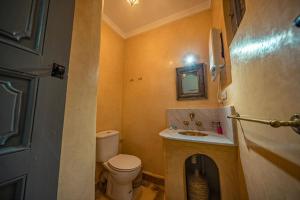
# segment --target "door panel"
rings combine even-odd
[[[30,154],[31,154],[29,149],[25,149],[27,150],[23,150],[16,153],[12,153],[3,155],[0,156],[0,167],[1,171],[0,176],[0,186],[1,184],[20,176],[27,175],[30,167]]]
[[[0,199],[7,199],[16,200],[20,200],[24,199],[25,186],[26,180],[26,176],[21,176],[3,183],[0,186]]]
[[[33,134],[31,147],[32,149],[31,162],[30,160],[31,165],[27,183],[30,189],[28,189],[26,195],[27,199],[47,199],[51,200],[56,198],[57,187],[46,187],[49,185],[57,185],[58,179],[61,148],[61,142],[63,126],[62,125],[64,118],[64,110],[66,90],[65,86],[67,81],[51,77],[47,77],[40,80],[39,85],[38,100],[36,106],[35,121],[33,129]],[[54,95],[48,95],[50,90]],[[42,184],[40,181],[42,176]],[[42,192],[36,192],[38,191],[44,191]]]
[[[37,79],[32,76],[22,74],[15,72],[10,72],[6,70],[0,70],[0,92],[1,106],[0,119],[1,123],[0,130],[0,154],[11,153],[14,151],[19,150],[26,148],[29,148],[33,122],[34,110],[37,88]]]
[[[12,0],[8,1],[0,1],[0,200],[20,200],[55,200],[57,191],[60,155],[62,134],[69,59],[74,7],[74,0]],[[60,79],[52,75],[52,69],[53,63],[57,63],[66,70]]]
[[[0,97],[4,106],[3,111],[0,116],[0,120],[3,124],[0,128],[0,144],[3,149],[3,146],[9,144],[8,140],[14,136],[18,134],[18,130],[20,118],[20,111],[22,99],[22,91],[15,88],[11,83],[11,81],[7,80],[2,80],[1,81],[2,77],[0,79]],[[21,142],[16,142],[19,143]]]
[[[40,54],[42,45],[47,15],[48,7],[48,0],[10,0],[0,6],[0,19],[7,19],[5,20],[0,20],[0,41],[7,44],[38,54]]]

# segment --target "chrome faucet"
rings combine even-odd
[[[189,121],[185,121],[187,120],[183,121],[183,123],[185,126],[189,126]]]
[[[195,119],[195,114],[196,113],[193,112],[189,113],[189,115],[190,121],[186,120],[183,121],[183,123],[187,128],[190,124],[191,121],[192,123]],[[200,129],[202,126],[202,122],[198,120],[194,122],[197,127],[197,129]]]
[[[196,121],[196,123],[195,123],[198,128],[202,127],[202,122],[200,121]]]
[[[193,112],[189,114],[190,120],[193,121],[195,117],[195,112],[194,114]]]

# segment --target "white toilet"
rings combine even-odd
[[[131,155],[122,154],[118,154],[119,138],[119,132],[114,130],[110,130],[108,131],[101,131],[96,134],[97,139],[96,146],[96,158],[97,162],[101,162],[105,168],[109,171],[107,181],[106,195],[114,200],[132,200],[133,192],[132,182],[136,178],[139,173],[141,169],[141,161],[138,157]]]

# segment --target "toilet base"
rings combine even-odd
[[[116,182],[115,181],[109,174],[107,182],[106,195],[112,199],[115,200],[132,200],[133,195],[133,191],[132,182],[130,182],[127,184],[120,184]]]

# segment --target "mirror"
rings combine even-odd
[[[202,62],[201,64],[197,64],[192,66],[188,66],[177,68],[176,67],[177,83],[177,100],[190,100],[203,99],[207,99],[206,83],[205,68],[204,64]]]
[[[195,93],[199,91],[198,81],[199,81],[197,74],[189,73],[185,73],[183,74],[182,75],[182,87],[183,93],[189,94],[190,92],[190,94]]]

